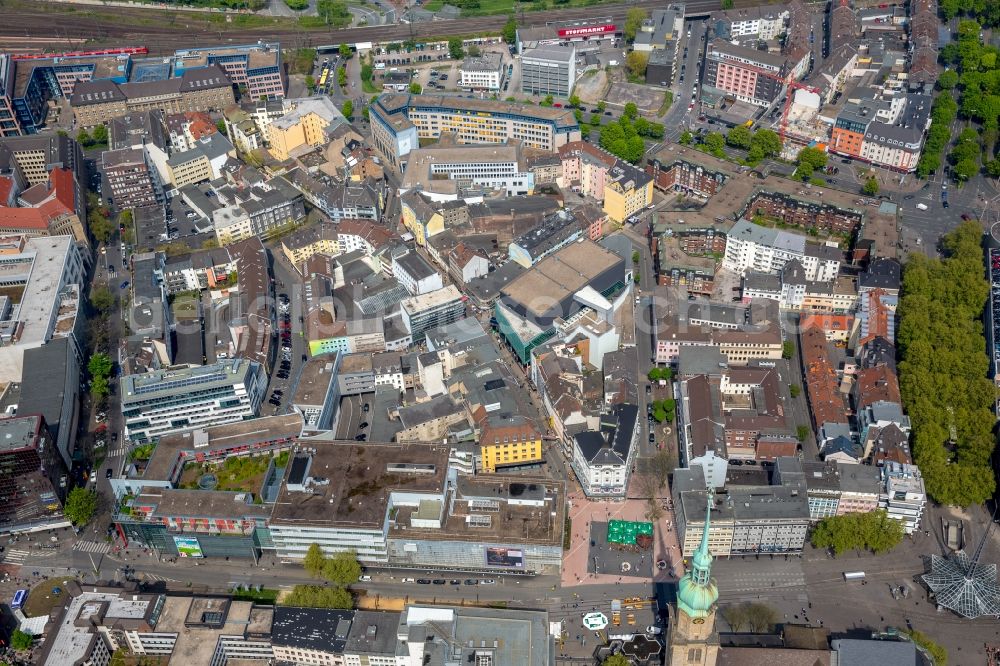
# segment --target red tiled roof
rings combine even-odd
[[[857,377],[858,403],[859,410],[879,401],[901,403],[900,389],[898,384],[898,380],[894,372],[885,365],[860,370]]]
[[[813,416],[814,424],[818,427],[825,423],[843,423],[848,421],[846,413],[846,403],[839,389],[839,384],[836,372],[829,360],[827,342],[824,332],[818,328],[812,328],[803,332],[800,339],[809,403]]]
[[[40,208],[22,208],[0,207],[0,231],[35,230],[48,230],[48,218]]]
[[[817,313],[804,316],[801,323],[802,329],[817,328],[827,332],[850,331],[854,321],[853,315],[838,315],[826,313]]]
[[[218,129],[207,114],[199,112],[189,112],[184,115],[189,123],[188,132],[197,140],[210,135],[217,133]]]
[[[65,168],[58,167],[52,169],[49,173],[49,177],[50,183],[55,192],[55,195],[59,202],[66,208],[68,212],[74,212],[76,209],[76,185],[73,172]]]

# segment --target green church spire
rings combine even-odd
[[[692,558],[692,565],[689,571],[683,576],[678,585],[678,608],[692,618],[705,618],[718,599],[718,590],[715,582],[711,577],[711,566],[713,558],[709,548],[709,537],[712,501],[711,492],[707,496],[706,518],[702,538],[699,546]]]

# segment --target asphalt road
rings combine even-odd
[[[701,78],[697,63],[704,56],[705,44],[703,38],[707,29],[707,20],[686,22],[686,27],[690,29],[690,37],[685,36],[682,41],[680,54],[684,69],[684,81],[680,82],[680,70],[676,73],[673,87],[674,101],[663,120],[666,130],[666,140],[674,140],[695,121],[700,111],[698,103],[690,112],[687,107],[696,97],[692,97],[693,85],[700,84]],[[686,46],[688,54],[683,58],[683,50]]]

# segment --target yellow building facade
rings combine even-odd
[[[401,207],[403,224],[414,236],[416,243],[421,246],[426,245],[426,239],[435,235],[441,233],[445,230],[444,219],[439,211],[434,211],[426,221],[420,219],[416,211],[404,201]]]
[[[653,182],[648,178],[644,184],[632,179],[626,180],[622,179],[610,180],[604,186],[604,201],[603,210],[611,220],[621,223],[632,215],[642,210],[652,202],[653,192]]]
[[[487,473],[495,473],[500,467],[537,463],[543,461],[541,433],[527,419],[517,418],[493,423],[487,422],[482,428],[480,434],[480,471]]]

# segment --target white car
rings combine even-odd
[[[645,633],[652,635],[658,635],[662,633],[662,628],[651,625],[646,627]]]

